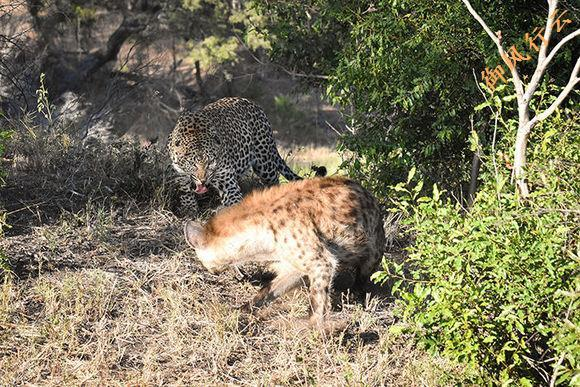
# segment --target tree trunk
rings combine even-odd
[[[548,54],[548,47],[558,7],[558,0],[548,0],[548,15],[544,34],[538,56],[536,68],[527,86],[523,82],[514,63],[508,59],[503,47],[501,31],[493,32],[473,8],[469,0],[462,0],[471,14],[479,23],[497,47],[498,51],[510,69],[517,97],[519,121],[514,150],[514,165],[512,177],[521,198],[529,197],[529,190],[526,180],[525,172],[526,164],[526,153],[529,135],[537,123],[543,121],[556,110],[580,81],[580,58],[577,58],[575,65],[567,85],[560,93],[554,102],[543,112],[536,114],[530,121],[530,103],[536,90],[539,86],[549,63],[561,47],[567,42],[580,35],[580,28],[560,40]]]
[[[519,119],[519,123],[514,150],[514,164],[512,176],[515,182],[518,191],[522,198],[529,196],[529,191],[525,176],[526,158],[526,153],[529,134],[530,130],[529,121],[529,105],[527,101],[519,101],[518,105]]]
[[[477,183],[481,161],[480,154],[479,150],[476,150],[473,155],[472,162],[470,178],[470,184],[468,194],[468,207],[471,207],[475,198],[477,187]]]
[[[200,64],[200,60],[196,60],[195,63],[195,76],[197,84],[199,89],[200,94],[204,99],[206,96],[205,88],[204,86],[201,74]]]
[[[109,37],[106,46],[94,52],[89,53],[77,63],[71,63],[70,59],[57,50],[51,50],[43,61],[41,71],[47,74],[48,86],[51,93],[51,98],[56,98],[66,91],[79,89],[87,79],[109,62],[116,60],[122,46],[129,37],[146,29],[146,22],[138,18],[126,18],[120,25]]]
[[[57,35],[54,31],[58,25],[74,19],[71,8],[57,2],[53,4],[38,0],[27,0],[28,11],[33,21],[33,25],[40,43],[41,58],[38,59],[41,64],[41,72],[46,73],[47,85],[53,99],[58,98],[61,94],[69,90],[77,90],[93,74],[106,64],[115,60],[122,46],[130,37],[143,31],[154,17],[158,7],[148,8],[147,0],[134,0],[129,5],[129,9],[135,11],[124,17],[122,22],[109,37],[105,46],[80,58],[80,52],[75,58],[71,58],[57,43],[53,37]],[[77,41],[79,40],[77,24]]]

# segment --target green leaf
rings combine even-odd
[[[476,112],[481,110],[492,105],[490,103],[489,101],[486,101],[478,105],[476,105],[474,109]]]
[[[513,94],[511,95],[509,95],[502,98],[502,101],[507,102],[509,102],[516,99],[517,97],[517,95]]]
[[[407,182],[405,183],[409,184],[414,176],[416,171],[416,168],[414,167],[412,167],[408,174],[407,178]]]
[[[479,149],[480,142],[479,137],[476,131],[475,130],[471,130],[469,139],[470,145],[470,150],[473,152],[477,151],[478,147]]]
[[[439,201],[440,197],[440,193],[438,189],[437,184],[434,184],[433,187],[433,200],[435,201]]]

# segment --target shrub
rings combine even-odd
[[[15,172],[8,181],[8,188],[18,186],[27,194],[21,200],[42,201],[51,206],[72,211],[83,207],[89,200],[110,201],[117,204],[133,200],[140,202],[159,199],[157,190],[163,189],[167,177],[168,166],[164,155],[154,147],[144,150],[137,144],[121,139],[106,143],[96,140],[84,143],[72,137],[59,127],[49,134],[43,127],[30,126],[23,120],[18,125],[10,145],[10,150],[18,161],[12,168]]]
[[[516,382],[523,385],[548,382],[576,384],[579,380],[580,344],[578,338],[580,328],[579,301],[580,289],[578,244],[579,232],[578,214],[580,150],[577,126],[577,112],[564,112],[539,128],[531,140],[535,144],[530,155],[529,179],[535,189],[530,199],[522,204],[516,197],[505,162],[498,158],[485,160],[484,182],[469,212],[442,194],[435,186],[431,197],[419,197],[420,187],[403,184],[394,187],[404,197],[397,201],[397,207],[409,216],[405,222],[414,241],[408,249],[408,257],[404,265],[385,263],[385,270],[374,275],[375,280],[383,281],[396,276],[392,291],[400,296],[399,313],[426,347],[479,368],[484,378],[497,382]],[[505,143],[512,141],[507,135]]]

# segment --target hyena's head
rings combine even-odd
[[[208,241],[204,232],[204,227],[201,223],[194,221],[187,221],[184,227],[185,238],[188,244],[195,249],[197,257],[198,257],[206,269],[212,273],[217,274],[224,270],[225,263],[220,260],[218,256],[220,255],[212,245]]]

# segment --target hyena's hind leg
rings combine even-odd
[[[330,300],[330,292],[335,269],[328,259],[320,262],[312,268],[309,275],[310,285],[310,301],[312,312],[310,319],[311,324],[321,327],[323,324],[326,316],[331,309]]]
[[[385,238],[382,223],[376,225],[375,235],[373,240],[371,240],[368,246],[368,250],[361,256],[357,278],[355,285],[355,287],[363,287],[369,283],[370,277],[378,268],[378,266],[383,257],[385,249]]]

